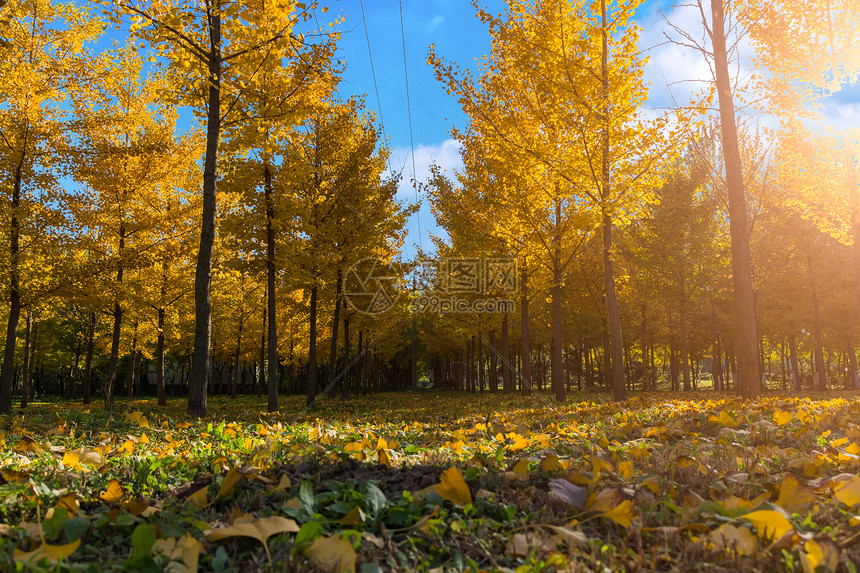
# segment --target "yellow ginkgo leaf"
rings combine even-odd
[[[196,505],[201,508],[206,507],[208,498],[208,486],[205,486],[195,491],[186,498],[192,503]]]
[[[73,492],[69,492],[57,499],[55,507],[65,509],[70,515],[76,515],[80,507],[76,494]]]
[[[624,500],[616,507],[608,511],[601,513],[600,516],[610,519],[622,527],[626,528],[630,526],[632,522],[632,520],[636,518],[636,512],[631,501],[629,500]]]
[[[222,498],[232,495],[236,487],[244,477],[240,469],[233,467],[225,475],[224,479],[219,489],[217,497]]]
[[[805,573],[818,573],[822,570],[829,572],[835,571],[838,566],[840,559],[840,552],[839,548],[832,540],[826,539],[810,539],[804,543],[803,550],[800,554],[800,558],[803,569]]]
[[[804,485],[795,477],[791,475],[786,475],[783,479],[780,488],[780,493],[776,503],[778,505],[789,513],[805,513],[808,507],[817,499],[812,489]]]
[[[834,494],[837,500],[850,507],[860,504],[860,476],[855,476],[850,479],[843,482],[834,489]]]
[[[624,497],[623,493],[620,489],[612,487],[608,487],[597,493],[592,493],[586,503],[585,510],[591,512],[605,512],[610,511],[618,506],[622,502]]]
[[[540,462],[540,469],[545,472],[551,473],[552,472],[562,471],[566,468],[555,454],[550,453],[545,456]]]
[[[778,410],[774,412],[774,419],[778,426],[782,427],[786,425],[791,422],[794,418],[794,414],[790,412]]]
[[[462,474],[458,468],[452,466],[443,472],[440,477],[440,482],[437,486],[437,492],[440,497],[457,505],[464,505],[472,503],[472,499],[470,490],[464,479]]]
[[[522,458],[512,467],[511,471],[515,473],[521,477],[526,477],[528,473],[528,468],[529,462],[527,458]]]
[[[351,544],[337,536],[317,538],[309,548],[304,551],[305,556],[309,558],[316,566],[326,571],[334,573],[353,573],[355,569],[356,554]]]
[[[103,501],[109,503],[115,503],[120,501],[124,495],[124,491],[119,482],[115,479],[111,479],[109,483],[106,491],[101,493],[99,497]]]
[[[80,469],[80,457],[79,452],[75,451],[66,451],[63,456],[62,463],[64,467],[72,469]]]
[[[266,518],[262,518],[252,522],[239,522],[229,527],[221,528],[207,532],[207,536],[210,541],[217,541],[233,537],[250,537],[256,539],[262,543],[271,561],[267,544],[267,539],[271,536],[279,533],[288,532],[298,532],[300,528],[294,520],[278,516],[271,516]]]
[[[719,424],[726,427],[733,428],[737,428],[738,424],[734,417],[729,412],[725,411],[721,411],[719,418]]]
[[[390,457],[386,449],[381,449],[377,451],[377,459],[379,464],[387,467],[391,467],[392,463]]]
[[[67,557],[73,553],[80,546],[81,540],[80,539],[68,544],[55,546],[44,543],[34,550],[29,552],[23,552],[17,548],[13,553],[14,560],[23,562],[38,561],[42,559],[46,559],[50,561],[58,561]]]
[[[630,479],[633,475],[633,467],[631,461],[623,461],[618,464],[618,473],[622,478],[626,480]]]
[[[283,474],[277,486],[267,486],[266,488],[269,493],[274,493],[283,492],[292,487],[291,480],[287,474]]]
[[[718,551],[722,551],[739,556],[742,555],[753,555],[757,553],[759,549],[759,545],[758,540],[752,532],[745,527],[737,527],[731,523],[727,523],[722,525],[708,535],[706,545],[710,548]]]
[[[344,517],[337,521],[337,523],[343,524],[349,526],[364,522],[364,514],[358,506],[354,506]]]
[[[741,517],[754,525],[759,536],[764,539],[778,539],[794,528],[791,524],[779,511],[765,509],[756,511],[744,515]]]

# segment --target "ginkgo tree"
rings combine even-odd
[[[175,192],[177,183],[181,183],[194,159],[194,149],[188,140],[177,140],[174,136],[176,113],[159,103],[158,93],[163,89],[163,77],[142,78],[142,61],[135,51],[123,50],[112,59],[110,71],[88,90],[84,90],[75,98],[77,121],[74,161],[70,168],[75,179],[83,186],[71,204],[78,225],[88,231],[81,234],[90,255],[104,259],[107,267],[114,269],[113,277],[104,284],[113,302],[106,311],[113,319],[110,357],[104,388],[106,406],[111,407],[119,352],[123,313],[127,310],[126,271],[147,266],[154,247],[165,238],[151,232],[160,224],[166,224],[159,218],[178,215],[163,207],[164,199]]]
[[[20,266],[33,237],[22,246],[21,236],[40,233],[28,220],[31,207],[56,205],[56,172],[51,164],[58,159],[59,134],[65,126],[63,108],[69,93],[75,85],[86,80],[92,73],[84,45],[96,39],[101,31],[102,23],[91,15],[88,9],[73,4],[43,0],[13,0],[9,5],[3,34],[5,38],[0,59],[0,156],[0,191],[3,195],[3,209],[8,221],[4,268],[8,281],[9,312],[5,339],[3,367],[0,373],[0,413],[11,411],[13,366],[22,293]]]
[[[633,215],[663,176],[660,164],[673,154],[667,116],[650,122],[640,112],[648,93],[643,78],[643,61],[636,46],[639,31],[629,22],[639,2],[620,3],[556,0],[533,3],[510,0],[505,14],[496,16],[474,4],[482,21],[488,25],[492,39],[491,55],[482,62],[479,78],[444,63],[431,48],[429,60],[435,67],[437,76],[459,99],[470,120],[470,129],[484,135],[486,152],[510,163],[538,165],[553,181],[545,187],[558,188],[580,211],[592,210],[602,221],[604,292],[606,298],[611,347],[612,389],[617,400],[625,397],[623,346],[614,272],[613,227]],[[684,126],[683,117],[676,124]]]
[[[327,67],[333,47],[330,34],[317,33],[323,39],[317,42],[294,29],[309,19],[315,6],[290,0],[272,2],[228,0],[207,1],[185,0],[176,3],[163,0],[114,0],[111,18],[120,25],[125,17],[131,18],[131,33],[149,42],[165,62],[170,85],[162,94],[172,103],[190,105],[198,116],[205,119],[206,137],[203,166],[201,232],[195,274],[195,320],[194,349],[189,380],[188,413],[197,416],[205,416],[211,335],[211,307],[210,296],[213,249],[215,241],[219,147],[223,125],[244,120],[238,113],[238,103],[251,91],[258,89],[267,69],[308,60],[315,63],[306,70],[312,74]]]

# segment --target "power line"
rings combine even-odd
[[[373,82],[377,101],[380,129],[383,141],[386,140],[383,120],[382,115],[381,104],[373,60],[366,18],[363,4],[363,0],[360,0],[360,4],[362,16],[362,20],[365,33]],[[389,172],[393,171],[391,170],[390,154],[387,160]]]
[[[416,211],[416,217],[418,228],[419,247],[423,252],[422,230],[420,218],[420,202],[417,186],[417,173],[415,163],[415,158],[413,134],[411,115],[411,109],[409,93],[408,76],[406,50],[405,36],[402,5],[402,0],[399,0],[400,17],[404,64],[404,74],[406,93],[407,106],[410,141],[411,154],[413,173],[413,186],[415,194],[415,202],[419,207]]]

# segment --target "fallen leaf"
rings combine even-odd
[[[355,571],[355,562],[357,556],[351,544],[337,536],[315,538],[313,544],[303,552],[316,566],[326,571],[334,573],[351,573]]]
[[[569,549],[585,547],[589,545],[588,537],[581,531],[554,525],[546,525],[543,527],[546,527],[557,533],[559,540],[567,544]]]
[[[111,479],[109,483],[106,491],[101,493],[99,497],[103,501],[109,503],[115,503],[120,501],[124,495],[124,491],[119,482],[115,479]]]
[[[855,475],[850,479],[836,486],[834,490],[834,496],[842,503],[850,507],[860,504],[860,476]]]
[[[550,453],[545,456],[540,462],[539,466],[541,470],[548,473],[564,471],[564,465],[560,461],[558,457],[554,454]]]
[[[803,551],[800,552],[800,559],[805,573],[820,573],[822,567],[824,571],[831,572],[836,570],[839,564],[840,558],[840,549],[833,541],[827,538],[820,538],[807,540],[803,546]]]
[[[801,484],[799,480],[792,475],[786,475],[783,479],[780,486],[780,493],[776,503],[789,513],[793,513],[804,514],[812,503],[817,499],[811,488]]]
[[[632,462],[628,460],[620,462],[617,469],[619,475],[625,480],[629,480],[633,475],[633,467]]]
[[[729,428],[736,428],[738,425],[738,423],[732,414],[724,410],[720,412],[719,420],[719,424]]]
[[[526,477],[528,473],[529,462],[527,458],[522,458],[512,467],[511,471],[521,477]]]
[[[283,492],[292,487],[290,478],[287,474],[283,474],[277,486],[266,486],[266,490],[270,493],[274,493]]]
[[[298,532],[300,528],[294,520],[278,516],[269,516],[271,517],[262,518],[252,522],[240,522],[228,527],[216,529],[206,533],[207,537],[210,541],[217,541],[232,537],[250,537],[256,539],[262,543],[270,560],[271,560],[267,544],[267,539],[271,536],[279,533],[288,532]]]
[[[355,506],[342,518],[336,522],[338,523],[351,526],[360,523],[364,522],[364,514],[358,506]]]
[[[505,554],[517,557],[526,557],[531,551],[540,552],[545,552],[555,550],[555,542],[536,533],[528,533],[517,533],[512,536],[507,543],[505,549]]]
[[[632,520],[636,518],[636,511],[631,501],[629,500],[624,500],[616,507],[608,511],[601,513],[600,515],[613,521],[622,527],[626,528],[630,526],[632,522]]]
[[[780,512],[773,510],[759,510],[743,515],[741,518],[748,521],[754,525],[759,536],[764,539],[777,539],[794,528],[791,524]]]
[[[202,508],[207,506],[208,492],[208,486],[204,486],[188,496],[187,499],[192,503]]]
[[[437,492],[440,497],[457,505],[464,505],[472,503],[471,493],[460,471],[457,467],[453,466],[443,472],[440,477],[440,482],[437,486]]]
[[[585,505],[585,510],[591,512],[605,512],[610,511],[618,506],[623,500],[623,494],[620,489],[612,487],[602,489],[599,493],[592,493]]]
[[[750,530],[744,527],[739,527],[726,522],[708,535],[706,545],[710,548],[719,551],[724,551],[738,556],[745,555],[755,555],[759,549],[758,539]]]
[[[50,561],[58,561],[71,555],[80,546],[81,540],[79,539],[73,542],[63,545],[51,545],[43,543],[33,551],[28,552],[24,552],[18,549],[14,550],[13,555],[14,559],[18,561],[25,562],[38,561],[42,559],[46,559]]]

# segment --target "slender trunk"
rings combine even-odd
[[[846,182],[849,194],[849,201],[852,219],[852,233],[854,241],[852,250],[854,262],[855,292],[857,308],[857,320],[860,320],[860,193],[858,193],[858,187],[857,174],[855,170],[854,158],[851,152],[850,141],[846,129],[843,133],[843,145],[845,152],[845,160],[847,175]]]
[[[800,374],[798,366],[796,338],[793,333],[792,333],[789,338],[789,350],[791,370],[792,380],[792,389],[796,391],[800,386]]]
[[[105,409],[109,411],[112,407],[114,395],[113,388],[116,377],[116,372],[119,356],[119,347],[120,341],[123,310],[119,302],[119,291],[115,300],[113,313],[114,321],[112,335],[111,348],[106,377],[104,390],[105,402]],[[124,269],[123,259],[125,244],[125,227],[123,223],[120,223],[119,234],[119,245],[117,253],[118,257],[118,267],[116,277],[116,282],[118,290],[122,288]]]
[[[236,398],[242,369],[240,363],[241,346],[243,325],[242,321],[239,320],[236,347],[234,353],[234,364],[232,382],[230,396],[233,400]]]
[[[814,320],[815,356],[815,372],[817,376],[817,390],[827,390],[827,372],[824,361],[822,340],[821,327],[821,323],[818,297],[816,288],[813,285],[812,294],[813,300]]]
[[[511,364],[510,344],[509,335],[509,312],[504,313],[502,325],[502,354],[503,358],[502,363],[503,392],[512,394],[513,390]]]
[[[522,365],[520,374],[521,382],[521,390],[523,394],[527,395],[531,394],[532,382],[532,371],[530,361],[530,352],[528,308],[528,286],[527,282],[528,276],[526,263],[523,259],[521,274],[521,286],[522,290],[521,297],[521,349]]]
[[[363,340],[363,330],[359,330],[357,345],[357,353],[360,358],[357,366],[355,390],[356,395],[366,393],[363,385],[364,379],[364,372],[366,359],[364,355]]]
[[[566,398],[562,375],[562,315],[561,308],[562,288],[561,247],[561,203],[558,197],[555,201],[555,225],[553,263],[552,312],[552,343],[551,366],[551,387],[557,401],[564,402]]]
[[[606,0],[601,0],[601,31],[602,35],[601,68],[602,131],[601,136],[602,157],[601,174],[601,201],[603,205],[603,254],[605,293],[610,334],[610,346],[604,350],[609,352],[607,383],[612,388],[614,401],[622,401],[626,399],[626,392],[623,358],[623,347],[620,316],[615,284],[612,249],[613,233],[613,221],[607,209],[612,199],[611,184],[610,132],[611,128],[609,91],[608,38],[609,33],[606,10]]]
[[[336,384],[332,384],[336,380],[337,352],[337,346],[341,304],[341,296],[343,284],[342,270],[339,266],[337,271],[334,314],[333,312],[328,374],[328,386],[329,384],[328,394],[329,398],[334,398],[336,394]]]
[[[135,388],[134,389],[135,368],[137,357],[137,350],[136,346],[137,344],[138,324],[135,322],[134,329],[133,340],[130,361],[129,375],[127,382],[127,397],[129,402],[133,401]]]
[[[849,380],[848,389],[854,389],[858,388],[858,376],[856,354],[852,344],[851,344],[849,340],[848,351],[849,373]]]
[[[275,251],[274,208],[272,193],[271,171],[267,161],[264,171],[264,187],[267,221],[267,303],[268,325],[268,397],[267,408],[268,412],[277,412],[279,408],[278,401],[278,367],[277,344],[278,339],[277,328],[276,287]]]
[[[311,287],[310,300],[310,319],[309,334],[309,348],[307,386],[307,406],[311,406],[315,402],[317,391],[317,377],[316,350],[317,324],[317,285],[315,284]]]
[[[85,368],[83,384],[83,404],[89,404],[91,400],[92,378],[92,362],[94,350],[95,336],[95,330],[97,322],[96,314],[94,310],[90,310],[87,343],[87,352],[85,360]]]
[[[495,332],[491,329],[489,333],[490,339],[490,345],[493,351],[489,353],[490,364],[489,369],[489,385],[491,393],[496,393],[498,390],[498,377],[497,348],[497,341],[495,337]]]
[[[683,387],[684,391],[691,391],[691,386],[690,366],[689,361],[687,324],[686,309],[686,295],[682,294],[680,302],[680,344],[681,364],[683,380]],[[682,291],[684,288],[684,283],[682,280]]]
[[[647,390],[647,383],[649,376],[648,355],[647,332],[647,303],[643,298],[642,307],[641,342],[640,340],[641,350],[642,369],[641,382],[643,391]]]
[[[712,341],[712,373],[714,390],[722,390],[722,385],[721,354],[719,344],[719,335],[716,320],[716,306],[715,299],[711,298],[711,319]]]
[[[156,354],[156,375],[157,397],[159,406],[166,406],[165,378],[165,336],[164,332],[165,324],[165,308],[158,308],[158,330]]]
[[[719,101],[721,130],[728,196],[732,259],[738,375],[737,390],[743,399],[752,399],[759,395],[761,383],[757,347],[756,313],[753,290],[748,218],[741,160],[726,46],[723,0],[711,0],[713,29],[712,39],[714,52],[714,64],[716,75],[716,89]]]
[[[22,383],[21,409],[27,408],[29,395],[30,371],[31,347],[32,323],[32,311],[28,308],[26,315],[25,343],[23,361]]]
[[[677,354],[674,334],[670,338],[670,367],[671,389],[674,391],[679,389],[678,373]]]
[[[344,317],[344,336],[343,349],[344,347],[343,357],[344,369],[349,367],[351,358],[350,355],[350,334],[349,330],[350,320],[348,315]],[[342,386],[342,395],[345,400],[349,395],[351,370],[348,370],[343,373]]]
[[[17,329],[20,316],[21,304],[19,277],[19,213],[23,168],[26,154],[27,136],[30,130],[25,127],[25,147],[16,165],[13,183],[9,232],[9,310],[2,368],[0,368],[0,414],[12,413],[12,388],[14,369],[14,360],[17,338]]]
[[[260,371],[256,383],[256,395],[258,399],[261,397],[262,391],[262,387],[265,381],[265,366],[266,362],[265,358],[266,354],[266,335],[268,311],[266,306],[264,306],[263,313],[263,322],[261,338],[260,352],[259,361],[260,365],[259,369]]]
[[[207,387],[211,333],[211,303],[210,299],[212,259],[215,234],[216,216],[217,160],[221,125],[220,90],[222,57],[221,52],[221,15],[215,10],[209,19],[210,51],[208,55],[208,99],[206,149],[204,163],[202,224],[195,276],[195,335],[191,371],[189,376],[187,413],[193,417],[205,417],[207,410]]]

